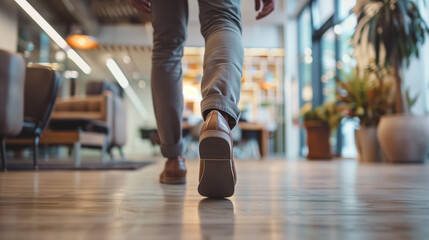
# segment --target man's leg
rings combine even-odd
[[[229,115],[229,124],[232,129],[238,120],[240,114],[240,110],[237,106],[240,95],[242,72],[243,60],[244,56],[241,35],[241,21],[240,0],[199,0],[200,12],[201,32],[205,39],[206,44],[204,60],[204,72],[202,80],[202,94],[203,98],[201,106],[204,119],[212,109],[217,109]]]
[[[182,137],[182,118],[183,104],[181,59],[183,55],[183,49],[186,37],[186,32],[188,17],[188,5],[187,0],[156,0],[151,2],[151,18],[154,31],[153,36],[153,46],[152,67],[151,82],[153,102],[161,144],[161,151],[164,157],[168,158],[164,172],[161,175],[161,182],[166,183],[183,183],[186,175],[186,169],[184,165],[184,159],[180,156],[183,152]]]
[[[240,95],[243,60],[244,56],[241,35],[241,23],[240,0],[199,0],[200,12],[201,31],[205,39],[206,44],[203,69],[202,90],[203,99],[201,103],[201,108],[205,122],[202,128],[200,138],[200,182],[198,190],[201,195],[216,198],[230,197],[233,193],[236,181],[236,174],[233,159],[231,130],[236,124],[241,113],[237,106]]]

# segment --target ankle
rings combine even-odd
[[[213,109],[209,111],[207,115],[208,115],[213,111],[218,111],[220,114],[221,112],[221,114],[225,120],[229,123],[229,122],[231,118],[231,116],[227,113],[223,111],[215,109]]]

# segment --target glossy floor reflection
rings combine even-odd
[[[232,198],[224,200],[211,200],[200,197],[197,192],[198,161],[188,161],[189,176],[187,185],[162,185],[158,183],[158,176],[164,163],[155,164],[138,171],[122,172],[93,171],[77,172],[69,171],[59,172],[18,172],[0,173],[0,239],[229,239],[424,239],[429,239],[429,165],[360,165],[351,160],[327,162],[287,162],[283,160],[237,161],[238,181],[236,194]]]

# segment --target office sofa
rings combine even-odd
[[[80,128],[85,131],[103,132],[103,126],[106,126],[108,137],[108,146],[107,150],[113,160],[113,154],[112,150],[114,147],[118,148],[121,158],[124,159],[124,155],[122,149],[126,142],[126,115],[124,102],[119,91],[114,84],[103,82],[88,82],[87,87],[86,96],[76,96],[58,100],[52,116],[52,122],[51,127],[53,130],[68,129],[73,129]],[[67,120],[65,125],[60,125],[63,120]]]

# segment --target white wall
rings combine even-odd
[[[419,96],[416,103],[411,110],[413,114],[421,115],[428,113],[428,96],[429,87],[428,89],[429,80],[428,69],[429,63],[429,59],[427,55],[429,54],[429,44],[425,44],[425,46],[421,48],[421,54],[420,59],[414,58],[410,61],[410,65],[407,70],[404,66],[403,77],[404,89],[409,91],[411,97]]]
[[[281,26],[273,25],[258,25],[254,26],[250,25],[243,25],[242,32],[242,38],[243,44],[245,48],[279,48],[283,46],[283,42],[282,30]],[[200,24],[193,24],[188,26],[188,36],[186,44],[188,46],[204,47],[204,40],[200,32]]]
[[[12,0],[0,0],[0,31],[1,35],[0,40],[0,48],[12,52],[16,52],[17,48],[18,40],[18,28],[17,9],[15,3],[12,2]]]
[[[152,28],[150,24],[144,26],[140,25],[104,25],[100,27],[99,32],[98,40],[101,45],[120,45],[143,46],[152,46]]]
[[[422,55],[424,55],[426,64],[424,68],[425,79],[426,99],[425,104],[426,102],[426,113],[428,113],[429,111],[429,35],[426,42],[426,43],[422,49]],[[423,16],[425,16],[426,23],[428,23],[429,25],[429,8],[427,5],[426,7],[426,14],[423,14]]]
[[[143,25],[106,25],[100,27],[100,33],[98,37],[100,44],[107,45],[121,45],[144,46],[152,46],[152,29],[151,25],[141,26]],[[283,45],[282,39],[283,39],[281,27],[278,25],[244,25],[242,33],[243,43],[244,47],[253,47],[276,48],[282,47]],[[188,29],[186,46],[191,46],[200,47],[204,46],[204,40],[200,32],[200,24],[189,24]]]
[[[404,81],[404,88],[409,89],[411,97],[418,95],[417,101],[414,107],[411,109],[413,114],[417,114],[420,115],[429,113],[429,52],[429,34],[426,37],[426,42],[420,49],[420,56],[418,59],[414,57],[410,62],[410,66],[407,68],[404,67],[403,73]],[[429,8],[422,4],[420,7],[422,16],[423,16],[429,25]]]

